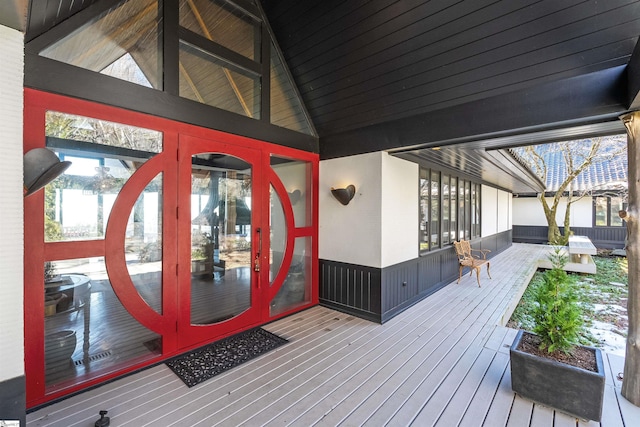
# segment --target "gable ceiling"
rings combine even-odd
[[[418,0],[382,1],[357,0],[337,1],[262,0],[267,16],[320,136],[325,156],[342,155],[347,151],[366,151],[366,147],[340,147],[355,139],[366,140],[363,144],[377,148],[393,148],[425,144],[440,145],[448,141],[482,139],[508,131],[546,127],[601,121],[603,116],[613,117],[622,110],[626,100],[620,84],[624,77],[622,70],[630,59],[640,31],[640,2],[628,0],[523,0],[495,1]],[[590,92],[589,85],[597,85],[602,92]]]
[[[380,150],[401,151],[419,157],[433,158],[452,168],[458,163],[477,163],[481,179],[488,179],[497,161],[484,150],[600,134],[623,133],[624,129],[617,117],[631,106],[627,85],[627,68],[640,34],[640,0],[429,0],[259,0],[319,135],[321,158],[328,158]],[[26,0],[13,0],[0,9],[0,22],[9,26],[7,9],[28,16],[25,25],[27,42],[78,11],[98,1],[118,3],[114,0],[30,0],[27,11]],[[428,149],[438,147],[442,153],[434,157]],[[455,152],[447,154],[448,147],[456,145]]]

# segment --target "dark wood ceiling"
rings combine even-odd
[[[304,0],[259,0],[262,6],[319,135],[321,157],[327,158],[380,150],[413,150],[456,145],[475,150],[542,142],[551,132],[556,139],[625,131],[616,117],[629,108],[636,93],[628,94],[627,68],[640,34],[640,0]],[[117,0],[29,0],[26,40],[32,39],[78,11],[97,1],[117,3]],[[6,10],[17,10],[19,16],[27,0],[12,0],[13,6],[3,6],[0,22],[9,25]]]
[[[507,103],[505,109],[529,110],[541,106],[528,103],[528,97],[548,104],[549,113],[560,111],[549,92],[564,87],[574,91],[584,83],[580,76],[590,75],[599,82],[613,84],[615,78],[607,79],[605,71],[618,70],[629,62],[640,31],[640,2],[629,0],[588,1],[580,0],[486,0],[464,1],[449,0],[415,1],[326,0],[320,1],[262,0],[267,16],[320,136],[327,155],[342,155],[346,141],[361,137],[376,149],[428,143],[441,145],[444,140],[508,131],[515,126],[526,127],[579,119],[585,123],[602,114],[611,116],[623,109],[624,99],[615,99],[622,93],[597,94],[598,99],[585,98],[590,110],[554,115],[522,110],[529,118],[505,120],[499,117],[501,104]],[[447,127],[474,127],[457,131],[442,132],[439,127],[443,115],[454,118],[446,120]],[[478,117],[495,123],[477,124]],[[487,108],[496,110],[486,115]]]

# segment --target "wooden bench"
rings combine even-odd
[[[568,262],[564,265],[564,270],[567,271],[579,273],[596,274],[597,270],[595,263],[592,258],[592,255],[597,255],[597,250],[588,237],[584,236],[570,236],[569,238],[568,245],[562,249],[564,254],[568,257]],[[548,259],[540,260],[539,267],[541,268],[550,269],[553,267]]]
[[[591,255],[597,255],[597,250],[588,237],[584,236],[570,236],[568,244],[569,248],[569,254],[579,256],[581,264],[588,264],[591,257]]]
[[[472,249],[469,241],[461,240],[461,241],[453,243],[459,262],[459,277],[457,283],[459,284],[462,274],[463,267],[470,267],[470,276],[475,269],[476,273],[478,286],[481,287],[479,279],[481,267],[486,264],[487,266],[487,274],[491,280],[490,271],[490,261],[486,259],[486,254],[492,251],[485,249],[479,249],[481,250]],[[473,255],[473,252],[479,252],[482,257]]]

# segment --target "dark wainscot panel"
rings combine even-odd
[[[376,268],[320,259],[320,303],[325,306],[369,320],[380,323],[384,323],[398,314],[457,279],[458,273],[458,265],[456,255],[451,245],[440,250],[434,251],[418,258],[384,268]],[[471,242],[474,248],[490,249],[489,258],[511,246],[511,229],[509,231]]]
[[[606,249],[620,249],[624,248],[626,235],[626,227],[572,227],[571,230],[574,235],[587,236],[597,248]],[[547,226],[531,226],[513,225],[513,242],[520,243],[528,243],[547,244]],[[560,227],[562,233],[565,227]]]
[[[22,376],[4,381],[0,381],[0,421],[20,421],[20,426],[26,426],[26,404],[25,377]]]

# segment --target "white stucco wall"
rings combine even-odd
[[[511,193],[501,190],[497,190],[497,194],[498,198],[497,203],[497,231],[498,233],[506,231],[510,229],[511,207]]]
[[[513,199],[513,223],[516,225],[543,226],[547,226],[547,224],[541,202],[536,197],[518,197]],[[593,222],[592,199],[588,196],[573,203],[571,209],[571,216],[570,225],[574,227],[593,227]],[[559,225],[563,225],[566,206],[566,201],[561,201],[556,216],[556,220]],[[552,199],[547,197],[547,200],[551,205]]]
[[[23,33],[0,25],[0,55],[2,62],[0,69],[0,169],[1,173],[0,186],[1,201],[0,208],[0,381],[6,380],[24,375],[23,278],[23,198],[22,194],[23,138],[23,53]]]
[[[378,152],[321,161],[319,167],[319,258],[324,259],[373,267],[381,267],[381,225],[382,179],[381,175],[382,153]],[[331,194],[330,187],[343,188],[350,184],[356,185],[356,195],[348,206],[343,206]]]
[[[484,185],[482,185],[481,188],[481,234],[484,238],[490,235],[496,234],[498,229],[498,189]]]
[[[419,215],[419,165],[391,156],[386,153],[382,153],[382,247],[381,266],[385,267],[419,257],[419,237],[418,233]]]
[[[319,258],[324,259],[373,267],[382,268],[418,257],[418,184],[419,168],[417,164],[393,157],[383,151],[349,157],[321,161],[319,171]],[[331,187],[344,187],[350,184],[356,185],[356,195],[349,205],[344,206],[334,199],[330,191]]]

